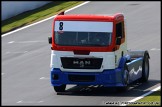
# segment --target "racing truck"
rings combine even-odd
[[[125,28],[125,21],[124,14],[120,13],[109,15],[84,14],[64,14],[64,12],[59,13],[61,14],[57,14],[53,21],[52,28],[52,36],[48,37],[48,41],[51,46],[51,58],[50,67],[51,71],[50,74],[50,78],[52,86],[56,92],[64,92],[66,89],[66,85],[77,85],[75,86],[84,85],[101,85],[105,87],[114,87],[120,90],[127,90],[130,84],[138,80],[142,82],[147,82],[149,75],[149,60],[150,58],[148,50],[127,50],[127,37]]]

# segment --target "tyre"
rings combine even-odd
[[[62,85],[60,86],[54,86],[54,90],[57,92],[64,92],[66,87],[66,85]]]
[[[122,87],[118,87],[118,91],[120,92],[123,91],[127,91],[129,87],[128,83],[129,85],[129,74],[128,69],[126,64],[125,64],[123,73],[124,79],[123,84],[126,85]]]
[[[140,78],[140,82],[147,82],[148,81],[149,73],[149,57],[146,53],[144,56],[142,67],[142,77]]]

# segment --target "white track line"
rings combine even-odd
[[[21,100],[15,103],[41,103],[45,101],[25,101]]]
[[[10,32],[4,34],[0,37],[3,37],[11,34],[24,29],[32,26],[43,22],[53,18],[57,15],[52,16],[50,17],[37,22],[23,27]],[[65,11],[65,13],[75,9],[86,4],[90,2],[91,1],[87,1],[83,3],[72,8]]]
[[[16,51],[18,52],[7,52],[4,54],[14,54],[23,53],[27,53],[29,51],[20,52]]]
[[[14,43],[16,41],[11,41],[7,43],[11,44],[9,43]]]
[[[133,99],[129,101],[128,100],[128,104],[122,104],[122,106],[125,106],[129,104],[130,103],[131,105],[131,102],[134,102],[152,93],[162,88],[161,87],[160,85],[159,87],[157,87],[146,93],[140,96]]]
[[[46,80],[44,79],[48,80],[51,79],[46,77],[42,77],[38,79],[42,80]]]
[[[38,40],[36,41],[17,41],[19,42],[12,41],[8,42],[9,44],[14,43],[34,43],[43,42],[47,42],[45,41]]]
[[[153,48],[149,50],[153,51],[160,51],[160,49],[158,48]]]

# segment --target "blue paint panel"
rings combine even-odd
[[[118,68],[110,70],[105,70],[102,72],[63,72],[59,69],[57,68],[52,68],[51,71],[51,84],[54,86],[59,86],[63,84],[68,84],[85,85],[101,85],[109,87],[120,86],[125,86],[124,82],[123,70],[124,72],[124,66],[127,61],[127,56],[126,58],[125,56],[121,58],[120,61]],[[142,70],[139,70],[138,74],[136,71],[139,69],[139,66],[143,67],[142,66],[143,57],[139,58],[138,58],[128,63],[127,62],[130,77],[130,83],[135,80],[141,77],[142,75]],[[72,75],[93,76],[95,77],[94,81],[88,82],[78,82],[70,81],[68,76],[71,74]],[[57,74],[59,78],[58,80],[54,80],[52,77],[53,74]],[[131,71],[133,71],[132,69],[134,68],[134,72]]]
[[[124,66],[127,60],[128,59],[124,56],[125,57],[121,57],[120,62],[118,68],[124,69]]]
[[[58,86],[62,84],[70,84],[85,85],[103,85],[108,87],[111,86],[109,87],[114,86],[124,86],[122,82],[122,74],[121,69],[117,68],[119,69],[111,70],[104,70],[104,71],[99,73],[93,72],[63,72],[59,69],[52,69],[51,72],[51,84],[54,86]],[[69,80],[68,75],[72,74],[70,75],[74,74],[72,75],[83,75],[88,76],[86,75],[91,75],[95,76],[95,80],[92,82],[73,82]],[[52,75],[55,74],[57,74],[59,77],[59,79],[57,80],[52,79]]]
[[[141,58],[138,58],[128,63],[127,62],[129,72],[130,80],[130,82],[132,82],[140,78],[141,78],[142,74],[142,69],[143,57],[139,57]]]

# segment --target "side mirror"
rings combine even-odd
[[[52,37],[48,37],[48,40],[49,44],[52,44]]]
[[[121,43],[121,37],[117,37],[116,40],[116,45],[120,45]]]

